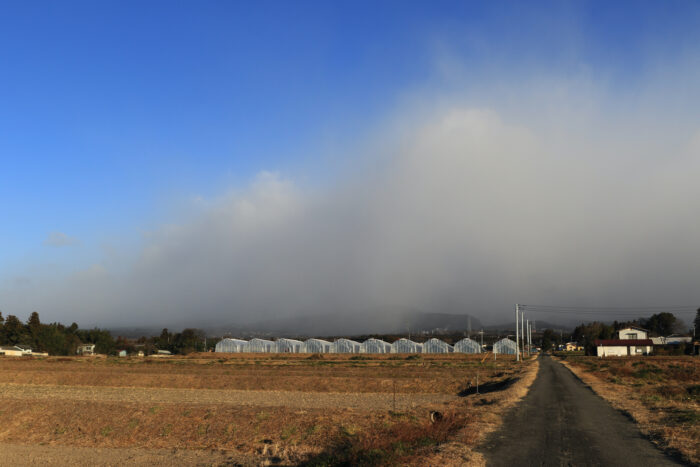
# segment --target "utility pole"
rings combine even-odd
[[[525,327],[524,323],[525,319],[524,316],[524,312],[521,312],[521,323],[520,321],[521,329],[522,342],[523,350],[523,355],[525,355],[525,340],[526,336],[525,335]]]
[[[519,334],[519,306],[517,303],[515,306],[515,312],[516,334],[516,361],[520,360]]]
[[[483,329],[479,331],[479,333],[481,336],[481,348],[483,352],[483,336],[484,332]]]
[[[528,355],[530,354],[530,350],[529,333],[529,320],[530,319],[526,320],[526,332],[527,340],[526,338],[527,346],[527,351]]]

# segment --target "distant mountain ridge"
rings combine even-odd
[[[467,330],[471,324],[471,330],[479,330],[482,326],[481,322],[475,317],[465,314],[432,313],[422,312],[409,312],[375,313],[366,312],[361,313],[342,315],[315,315],[297,316],[274,320],[266,320],[244,325],[217,326],[207,328],[208,333],[219,335],[229,334],[236,335],[266,334],[273,336],[346,336],[371,334],[412,333],[418,333],[422,331],[438,331],[450,332]]]

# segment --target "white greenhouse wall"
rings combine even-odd
[[[408,339],[403,338],[396,341],[392,344],[392,353],[422,353],[423,344],[417,343]]]
[[[361,353],[375,353],[377,354],[390,353],[392,348],[391,344],[379,339],[370,338],[363,342],[361,346]]]
[[[245,347],[248,343],[247,341],[238,339],[224,338],[216,344],[215,348],[215,352],[230,353],[236,353],[243,352]]]
[[[244,351],[255,353],[277,353],[277,348],[276,343],[272,341],[262,339],[254,338],[249,341]]]
[[[336,340],[333,344],[333,353],[360,353],[362,345],[358,342],[351,340],[342,338]]]
[[[423,344],[423,353],[449,353],[453,352],[453,347],[441,340],[435,338],[431,338]]]
[[[311,338],[304,342],[304,347],[303,351],[307,353],[331,353],[333,344],[331,342],[320,339]]]
[[[494,353],[501,354],[516,354],[516,343],[513,341],[506,338],[500,340],[495,343],[493,347]]]
[[[454,344],[454,352],[463,353],[481,353],[482,350],[480,345],[475,341],[469,338],[464,338]]]
[[[281,338],[276,341],[277,348],[277,352],[282,353],[297,353],[302,352],[304,344],[302,341],[297,340],[293,339]]]

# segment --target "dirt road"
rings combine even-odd
[[[525,399],[506,416],[503,427],[489,437],[482,451],[487,461],[487,465],[500,466],[526,465],[531,466],[662,466],[683,465],[666,456],[643,437],[634,423],[595,394],[562,365],[544,355],[540,361],[539,374]]]
[[[324,409],[347,408],[361,410],[387,410],[395,406],[393,395],[389,393],[323,393],[284,391],[226,390],[114,387],[66,386],[60,385],[34,385],[6,383],[0,385],[0,399],[65,400],[112,402],[211,404],[218,404],[266,407],[291,407],[305,409]],[[442,394],[408,394],[396,393],[395,404],[397,411],[434,404],[441,404],[455,400],[457,396]]]

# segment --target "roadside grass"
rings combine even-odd
[[[436,422],[411,420],[400,420],[387,425],[376,426],[364,431],[341,429],[333,438],[325,450],[303,461],[301,465],[312,467],[327,466],[374,465],[407,465],[431,451],[437,446],[455,437],[464,427],[473,421],[473,417],[465,413],[451,412]]]
[[[696,358],[688,356],[648,356],[644,357],[628,357],[600,359],[596,357],[567,357],[562,361],[598,394],[613,404],[617,409],[627,412],[638,424],[641,430],[656,444],[692,464],[700,464],[700,361]]]

